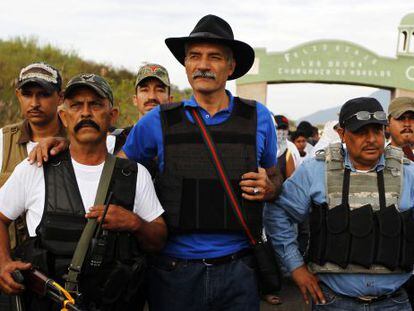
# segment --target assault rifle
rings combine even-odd
[[[76,306],[75,301],[69,293],[56,282],[45,275],[36,269],[33,268],[28,270],[17,270],[12,273],[14,280],[25,285],[27,290],[31,291],[42,297],[48,297],[54,301],[62,306],[61,311],[83,311],[78,307]]]

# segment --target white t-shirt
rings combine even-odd
[[[26,212],[26,218],[29,234],[31,236],[36,236],[35,231],[41,220],[45,203],[45,184],[43,167],[37,167],[37,165],[30,165],[28,161],[22,161],[15,169],[11,176],[0,190],[0,212],[9,219],[14,220],[24,212]],[[138,168],[135,199],[133,211],[143,219],[149,223],[161,215],[164,211],[156,195],[150,174],[144,166],[137,164]],[[73,167],[86,213],[93,205],[103,167],[103,163],[95,166],[83,165],[77,162],[72,159]]]
[[[301,158],[298,150],[295,144],[288,140],[287,143],[287,147],[293,156],[294,161],[295,165],[295,169],[296,168],[302,163],[302,158]]]

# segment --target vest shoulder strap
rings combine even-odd
[[[403,150],[401,148],[390,145],[389,145],[385,147],[384,154],[385,159],[386,163],[386,167],[390,169],[391,170],[401,170],[402,168],[402,164],[408,164],[411,162],[406,158],[405,158]]]
[[[114,136],[118,136],[122,134],[123,133],[125,129],[123,128],[115,128],[117,129],[113,130],[110,134]]]
[[[182,102],[177,102],[173,103],[169,103],[160,105],[160,110],[163,111],[169,111],[175,109],[176,109],[182,106]]]
[[[339,169],[343,170],[344,166],[343,148],[341,143],[333,143],[328,146],[324,151],[325,155],[326,169],[329,170],[335,170]]]
[[[234,97],[235,102],[242,103],[252,107],[256,107],[257,103],[255,100],[252,100],[239,97]]]
[[[138,171],[138,167],[136,163],[136,162],[127,159],[116,157],[116,159],[115,168],[118,169],[124,170],[124,172],[128,172],[135,173]]]

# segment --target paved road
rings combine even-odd
[[[310,307],[306,305],[303,301],[301,294],[299,290],[293,282],[285,278],[280,296],[282,301],[282,304],[274,306],[262,301],[260,310],[263,311],[310,311]]]

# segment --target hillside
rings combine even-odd
[[[297,123],[305,120],[315,125],[325,124],[328,120],[334,120],[338,119],[338,115],[341,107],[341,105],[335,107],[322,110],[320,110],[302,118],[297,121]],[[379,90],[371,94],[367,94],[367,96],[376,98],[382,105],[385,111],[387,111],[390,100],[390,92],[386,90]]]
[[[95,73],[104,76],[108,81],[112,87],[116,104],[120,106],[121,115],[118,121],[118,126],[126,126],[135,123],[138,118],[138,113],[136,107],[132,105],[132,98],[134,91],[135,73],[122,68],[115,68],[110,65],[83,60],[73,51],[64,51],[50,45],[40,45],[36,39],[15,38],[11,40],[0,40],[0,126],[17,121],[20,117],[19,105],[15,96],[15,87],[20,69],[33,62],[42,61],[49,63],[61,71],[63,82],[63,86],[73,76],[80,73]],[[177,86],[172,86],[172,93],[176,101],[188,96],[191,90],[179,90]]]

